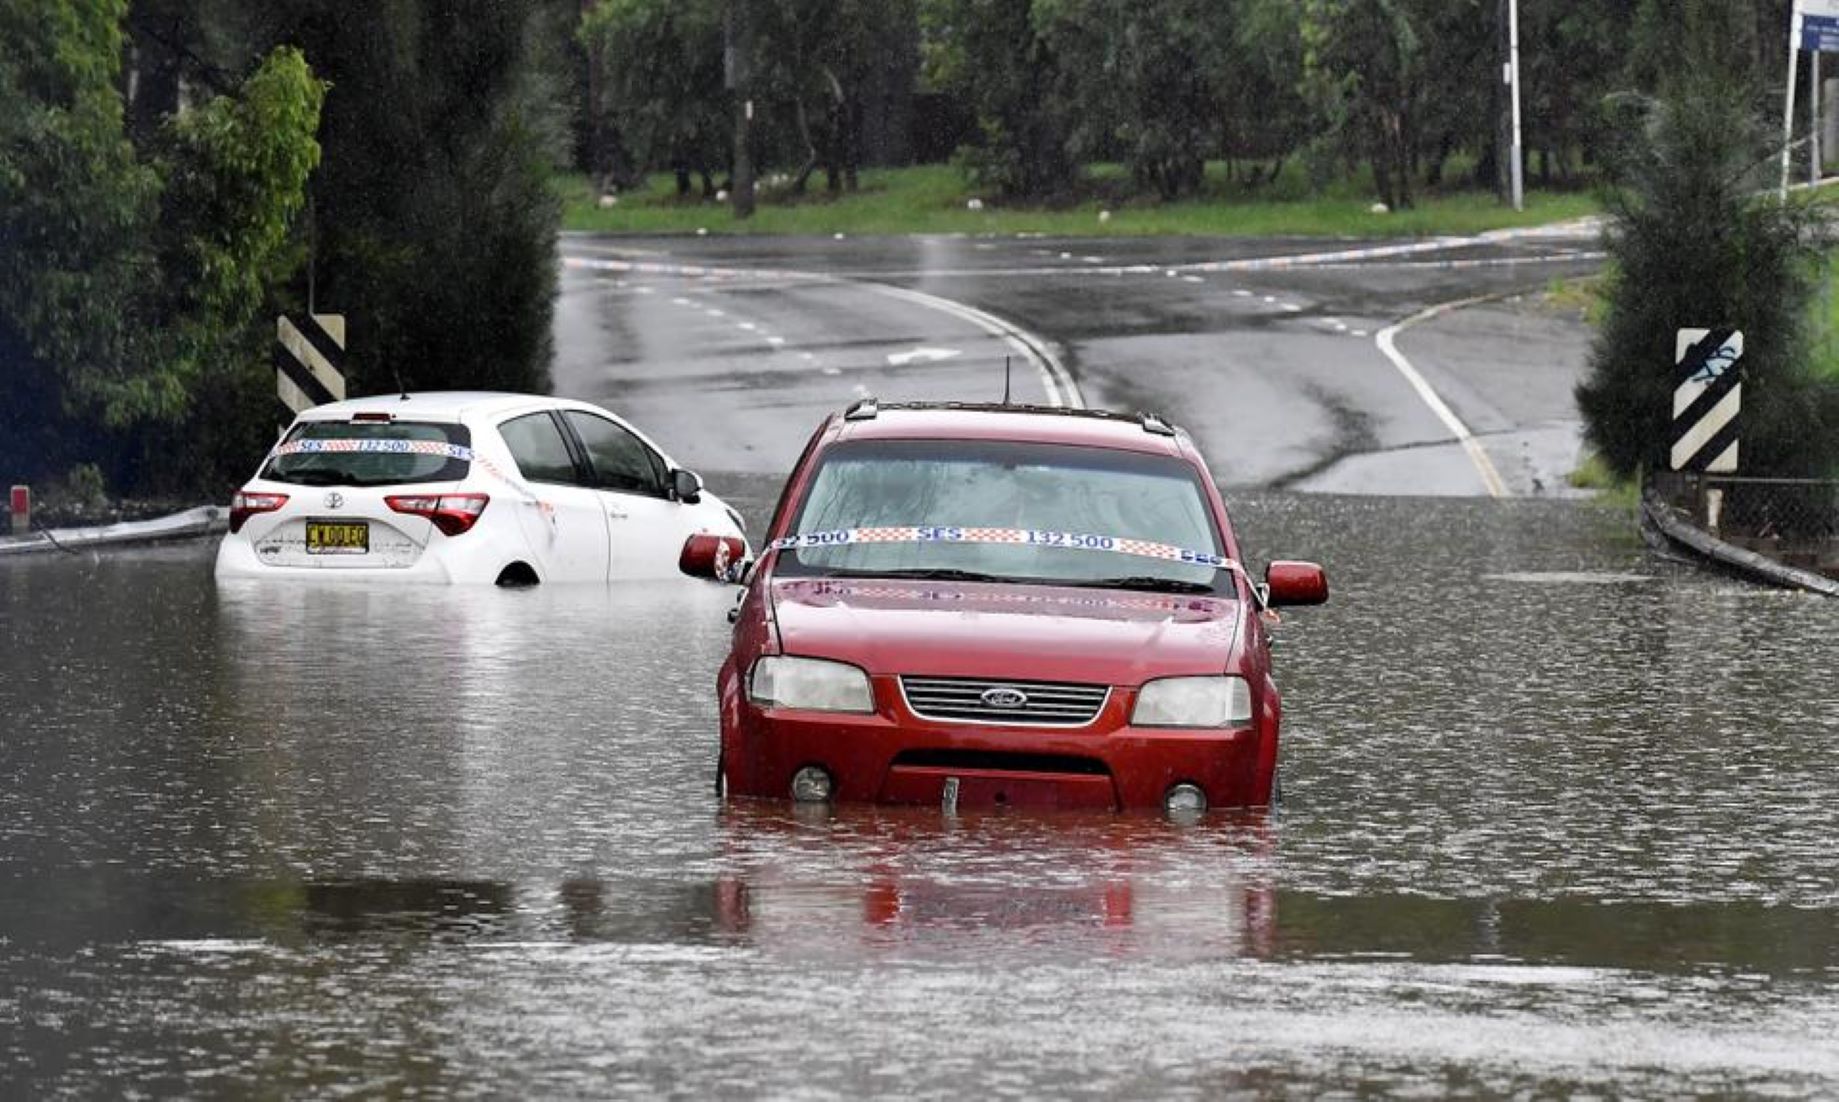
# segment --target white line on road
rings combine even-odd
[[[993,314],[960,302],[905,288],[876,283],[854,284],[879,293],[950,314],[973,324],[1004,341],[1025,359],[1037,366],[1049,405],[1085,409],[1085,400],[1077,381],[1043,339]]]
[[[991,313],[953,300],[888,284],[811,272],[720,269],[646,262],[640,263],[564,256],[562,263],[568,268],[677,276],[712,274],[844,283],[958,317],[997,337],[1038,368],[1049,405],[1085,408],[1085,399],[1077,381],[1044,339]],[[704,311],[711,316],[724,316],[722,311],[711,309]],[[650,288],[638,287],[639,293],[652,293]]]
[[[1422,375],[1396,347],[1395,338],[1405,329],[1448,312],[1485,301],[1489,296],[1481,296],[1443,304],[1424,310],[1380,331],[1376,338],[1377,347],[1399,371],[1426,404],[1463,446],[1490,496],[1499,498],[1508,496],[1503,480],[1484,449],[1472,433]]]

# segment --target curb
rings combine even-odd
[[[106,547],[116,547],[196,538],[214,535],[228,528],[228,510],[210,504],[155,519],[84,528],[44,529],[28,536],[0,538],[0,558],[39,553],[69,552]]]
[[[1839,581],[1777,562],[1762,555],[1730,544],[1681,519],[1649,489],[1644,486],[1641,499],[1641,513],[1645,526],[1651,526],[1673,543],[1714,563],[1727,567],[1755,581],[1783,588],[1800,589],[1832,597],[1839,597]]]

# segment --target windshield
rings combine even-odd
[[[1144,550],[1218,557],[1222,547],[1199,480],[1188,464],[1170,458],[1107,449],[1007,442],[881,441],[837,445],[825,455],[788,535],[822,541],[824,545],[784,547],[778,572],[794,576],[916,577],[1103,586],[1182,592],[1234,593],[1231,575],[1224,569],[1144,554]]]
[[[296,424],[259,476],[267,480],[310,485],[368,486],[458,481],[466,477],[470,464],[470,432],[465,426],[453,423],[309,421]]]

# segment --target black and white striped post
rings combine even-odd
[[[1743,334],[1736,330],[1680,329],[1676,341],[1677,374],[1673,402],[1673,437],[1670,452],[1670,468],[1676,472],[1735,473],[1739,460],[1739,416],[1743,394],[1739,366],[1743,351]]]
[[[345,317],[337,314],[309,314],[296,316],[283,315],[277,319],[277,342],[275,353],[278,397],[291,416],[314,406],[343,399],[346,395],[344,372],[346,336]]]

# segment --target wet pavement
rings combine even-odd
[[[1376,345],[1383,330],[1429,307],[1487,295],[1508,300],[1405,330],[1396,341],[1481,442],[1511,494],[1561,493],[1581,447],[1571,393],[1583,369],[1588,332],[1578,319],[1552,314],[1531,297],[1555,279],[1591,272],[1601,263],[1590,235],[1542,232],[1482,239],[1374,244],[1315,240],[968,238],[766,239],[565,237],[555,380],[558,393],[608,404],[648,426],[679,459],[714,469],[777,472],[788,468],[821,415],[871,393],[883,400],[999,400],[1009,356],[1017,401],[1046,401],[1047,385],[1014,343],[959,312],[968,305],[1020,327],[1050,349],[1091,405],[1163,412],[1188,428],[1228,484],[1348,493],[1467,495],[1484,493],[1484,480],[1443,422]]]
[[[1178,825],[1151,818],[845,811],[800,815],[781,805],[720,805],[713,793],[714,673],[726,642],[728,591],[706,585],[417,592],[359,586],[218,588],[204,546],[10,563],[0,586],[0,1095],[686,1095],[1163,1096],[1504,1093],[1833,1095],[1839,1082],[1839,604],[1725,580],[1648,554],[1625,515],[1588,502],[1354,497],[1252,491],[1233,504],[1252,557],[1319,557],[1334,578],[1333,604],[1287,615],[1276,653],[1286,706],[1282,810]],[[760,524],[778,487],[773,476],[710,474],[711,484]]]

